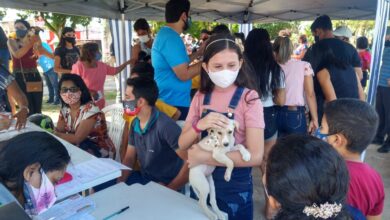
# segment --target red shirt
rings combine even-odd
[[[32,47],[24,56],[19,59],[12,57],[13,65],[14,68],[17,69],[21,69],[21,64],[23,68],[24,69],[32,69],[37,67],[37,59],[34,55]]]
[[[371,59],[371,55],[369,51],[365,50],[359,52],[359,56],[361,60],[362,65],[362,69],[363,71],[367,71],[370,67]]]
[[[384,190],[384,186],[380,174],[367,164],[366,163],[350,161],[346,161],[347,166],[349,171],[350,178],[349,189],[347,197],[347,203],[352,206],[358,209],[366,216],[368,215],[373,216],[380,215],[383,211],[385,195]]]

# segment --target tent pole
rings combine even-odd
[[[390,5],[389,0],[378,0],[377,5],[377,9],[375,23],[374,35],[372,49],[372,53],[371,64],[370,68],[371,72],[370,81],[368,90],[367,101],[370,104],[374,106],[375,102],[375,98],[380,75],[380,70],[382,61],[384,46],[387,27],[388,20],[389,16]],[[361,156],[361,160],[364,161],[366,153],[366,151],[364,151]]]
[[[377,10],[375,22],[374,36],[372,50],[372,58],[370,70],[371,70],[371,74],[369,87],[367,101],[369,103],[374,106],[378,82],[379,82],[380,70],[383,53],[386,33],[387,25],[389,16],[390,6],[389,0],[378,0],[377,5]]]
[[[121,54],[119,55],[123,58],[122,63],[126,62],[125,57],[126,57],[125,52],[126,48],[126,44],[125,39],[126,41],[125,20],[125,14],[123,8],[124,10],[125,5],[124,0],[120,0],[121,14],[121,22],[122,36],[120,45],[124,48],[120,48],[119,50]],[[126,74],[126,70],[125,70],[120,73],[120,87],[121,91],[120,92],[120,96],[121,100],[123,100],[125,92],[126,85],[126,81],[127,77]]]

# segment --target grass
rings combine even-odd
[[[61,111],[60,110],[61,105],[56,105],[48,104],[45,102],[49,99],[48,98],[47,96],[44,96],[43,101],[42,108],[42,112],[49,112],[53,113]]]
[[[107,102],[108,101],[115,100],[116,98],[116,91],[105,91],[104,95]]]

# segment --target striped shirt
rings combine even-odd
[[[6,94],[6,90],[7,88],[11,83],[14,79],[14,78],[4,66],[0,65],[0,112],[5,111],[6,105],[6,100],[5,98]]]
[[[5,90],[14,79],[14,78],[9,72],[6,68],[1,65],[0,66],[0,90]]]
[[[381,86],[385,87],[389,87],[388,82],[389,79],[390,81],[390,46],[386,46],[384,49],[384,51],[382,59],[382,64],[380,70],[379,82],[378,85]]]

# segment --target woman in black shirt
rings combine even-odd
[[[75,32],[73,28],[67,27],[65,27],[62,32],[59,45],[58,46],[55,50],[54,55],[55,55],[54,70],[59,76],[64,73],[71,73],[72,65],[78,61],[80,54],[79,49],[75,46],[76,42]]]

